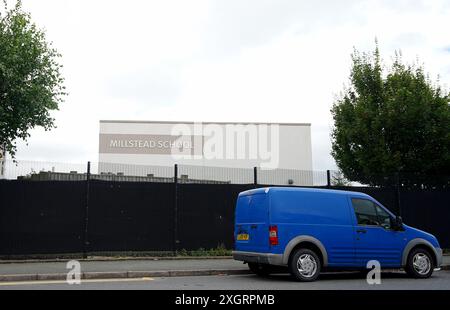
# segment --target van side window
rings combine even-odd
[[[358,225],[365,225],[378,226],[380,225],[376,210],[376,206],[375,205],[372,201],[363,199],[352,199],[352,202],[358,223]]]
[[[386,229],[390,229],[392,228],[391,221],[391,217],[384,209],[377,205],[376,206],[376,210],[380,224],[380,225]]]

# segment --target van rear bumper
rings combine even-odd
[[[284,266],[283,261],[283,254],[262,253],[250,252],[234,251],[232,252],[234,260],[241,261],[248,263],[253,263],[268,264],[273,265]]]

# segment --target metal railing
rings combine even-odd
[[[254,167],[239,168],[192,165],[161,166],[100,162],[89,163],[89,172],[87,163],[71,163],[13,160],[2,160],[0,165],[4,175],[0,175],[0,179],[14,180],[18,179],[36,181],[86,181],[88,173],[91,180],[137,182],[174,183],[176,178],[178,183],[201,184],[252,184],[260,186],[300,186],[304,187],[315,186],[341,187],[352,186],[365,186],[361,184],[347,181],[339,171],[331,170],[324,171],[310,170],[282,169],[266,170]],[[450,187],[450,179],[448,175],[429,175],[418,173],[409,173],[404,172],[388,175],[371,175],[369,180],[374,180],[374,184],[366,183],[373,186],[432,189]]]
[[[19,160],[15,161],[11,160],[5,160],[0,163],[3,172],[4,173],[0,174],[0,179],[9,179],[9,180],[30,178],[41,173],[54,174],[60,174],[81,175],[87,173],[87,168],[86,163],[69,163],[55,162],[33,161]]]
[[[264,170],[259,168],[250,167],[246,168],[219,167],[192,165],[177,165],[177,169],[173,166],[140,165],[119,163],[93,162],[90,165],[89,176],[91,180],[138,182],[153,182],[172,183],[176,177],[179,183],[210,184],[244,184],[290,186],[324,186],[331,185],[331,176],[333,172],[328,171],[312,171],[289,169]],[[82,181],[87,179],[88,169],[87,164],[77,163],[66,163],[13,160],[3,161],[4,173],[1,178],[11,180],[18,179],[36,181]]]

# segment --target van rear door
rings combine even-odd
[[[267,253],[269,249],[269,196],[264,192],[260,191],[256,193],[240,195],[238,199],[236,210],[235,229],[235,238],[236,250],[239,251],[263,253]]]

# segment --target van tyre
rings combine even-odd
[[[405,268],[407,274],[414,278],[424,279],[430,277],[433,273],[435,267],[433,257],[428,250],[422,248],[418,248],[411,251],[408,256],[407,264]]]
[[[263,264],[253,263],[248,263],[249,268],[251,271],[252,272],[259,276],[263,276],[262,277],[270,275],[270,274],[272,271],[272,270],[271,266]]]
[[[308,282],[316,281],[320,275],[321,267],[321,263],[320,259],[317,254],[313,251],[308,249],[298,249],[293,253],[289,262],[289,269],[291,274],[297,281]]]

